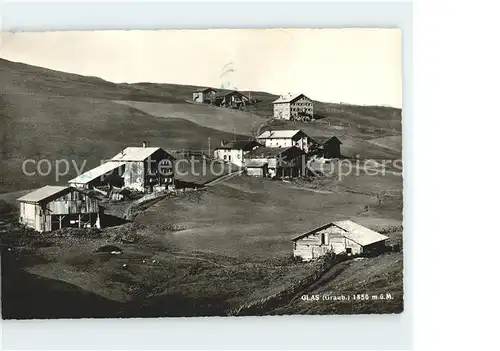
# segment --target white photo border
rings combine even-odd
[[[115,29],[266,28],[344,28],[348,27],[383,28],[401,28],[403,38],[403,97],[404,217],[404,265],[405,311],[399,315],[241,317],[167,318],[148,319],[62,320],[2,321],[2,349],[45,350],[98,349],[139,350],[162,349],[267,349],[404,350],[412,348],[412,261],[413,224],[411,219],[413,190],[410,186],[412,182],[412,103],[413,9],[410,1],[374,2],[276,2],[272,3],[256,2],[198,2],[195,11],[192,3],[148,2],[32,2],[8,1],[0,4],[0,24],[3,31],[92,30]],[[312,330],[318,336],[324,335],[328,337],[297,338],[298,333]]]

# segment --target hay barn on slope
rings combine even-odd
[[[45,232],[68,227],[84,228],[95,227],[100,227],[100,208],[97,199],[79,190],[72,187],[50,186],[46,186],[25,195],[18,199],[20,210],[19,222],[40,232]]]
[[[351,254],[367,254],[381,252],[385,249],[386,241],[388,237],[356,223],[350,220],[329,223],[293,238],[293,251],[294,257],[300,257],[305,261],[309,261],[320,257],[328,253],[332,252],[336,254],[342,253]]]
[[[216,90],[211,88],[201,88],[193,92],[193,100],[194,102],[203,103],[214,103],[215,99]]]

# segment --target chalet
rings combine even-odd
[[[304,166],[306,163],[306,156],[304,151],[294,146],[286,148],[270,148],[262,146],[256,148],[244,155],[244,161],[243,165],[249,175],[250,175],[274,178],[295,177],[302,175],[304,171]]]
[[[315,145],[316,149],[315,153],[319,156],[327,159],[340,158],[341,156],[341,147],[342,143],[335,135],[330,137],[315,137],[315,141],[318,143]]]
[[[20,213],[19,222],[40,232],[45,232],[68,227],[86,228],[93,227],[100,228],[100,208],[97,199],[82,191],[72,187],[62,186],[46,186],[27,194],[22,197],[17,199],[20,207]]]
[[[110,162],[120,164],[124,164],[124,168],[122,176],[123,180],[123,187],[143,192],[151,192],[171,189],[175,187],[174,180],[174,166],[175,158],[163,149],[158,147],[147,147],[144,143],[142,147],[128,147],[112,158]]]
[[[229,90],[219,90],[215,95],[215,100],[214,104],[220,107],[235,108],[239,108],[246,105],[250,102],[249,98],[237,91]]]
[[[125,149],[108,161],[70,180],[68,183],[72,186],[79,189],[98,189],[102,190],[115,188],[126,188],[143,192],[149,192],[172,189],[175,186],[174,181],[174,157],[161,148],[157,147],[146,147],[144,143],[143,147],[129,147]]]
[[[293,146],[297,147],[302,150],[306,153],[308,153],[310,147],[315,141],[311,138],[301,130],[271,130],[261,133],[256,139],[263,145],[270,148],[276,147],[283,148],[288,148]]]
[[[381,252],[385,249],[385,244],[388,237],[374,231],[358,224],[350,220],[346,220],[329,223],[293,238],[293,251],[294,257],[301,257],[305,262],[322,256],[330,252],[337,254],[341,253],[352,254],[365,254]]]
[[[274,118],[278,119],[295,120],[309,120],[313,118],[314,114],[314,104],[312,100],[303,94],[292,94],[288,93],[290,94],[281,95],[278,99],[273,102],[273,114]]]
[[[215,98],[216,90],[211,88],[202,88],[193,92],[193,100],[194,102],[203,103],[209,103],[213,104],[215,100]]]
[[[258,147],[261,146],[257,141],[253,140],[245,140],[241,141],[237,141],[227,142],[221,141],[221,145],[214,149],[214,158],[222,160],[226,162],[230,162],[240,167],[244,166],[243,165],[243,159],[245,154]]]

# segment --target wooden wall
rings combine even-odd
[[[353,254],[359,254],[363,252],[363,248],[362,246],[347,238],[343,235],[345,232],[339,228],[333,226],[322,230],[320,230],[294,242],[294,258],[299,256],[306,260],[311,260],[322,256],[329,252],[333,252],[337,254],[345,251],[350,248]]]

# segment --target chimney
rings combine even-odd
[[[143,149],[144,147],[145,149],[147,144],[145,140],[142,145]]]

